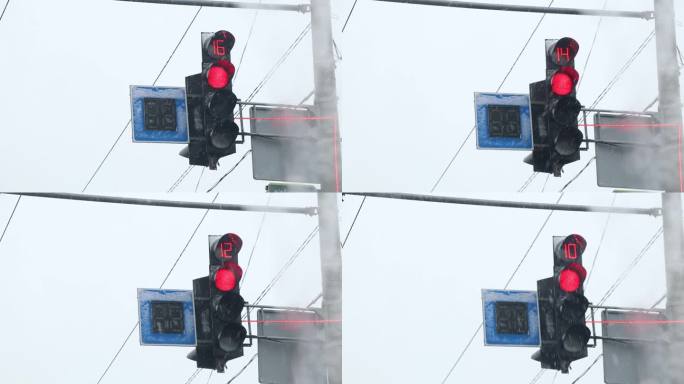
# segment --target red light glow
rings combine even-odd
[[[565,269],[560,272],[559,281],[559,285],[562,290],[569,293],[576,291],[580,287],[581,281],[579,274],[575,270],[569,269]]]
[[[573,90],[574,84],[572,77],[568,74],[563,72],[557,72],[552,76],[551,81],[551,88],[553,93],[560,96],[566,96],[570,94]]]
[[[224,292],[232,291],[237,285],[237,278],[234,271],[226,268],[222,268],[217,270],[214,276],[214,281],[216,288]]]
[[[210,87],[214,89],[221,89],[227,86],[229,82],[230,77],[226,69],[221,66],[213,65],[207,72],[207,81]]]

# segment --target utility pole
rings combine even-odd
[[[672,146],[677,146],[676,151],[664,151],[664,160],[670,163],[677,160],[677,156],[667,156],[668,153],[676,152],[679,157],[682,150],[679,139],[682,131],[682,115],[680,97],[679,70],[676,55],[676,36],[673,0],[654,0],[655,26],[656,37],[659,97],[659,111],[662,122],[674,126],[668,133],[668,143]],[[682,194],[668,191],[662,194],[664,241],[667,293],[667,315],[669,319],[684,319],[684,227],[682,221]],[[669,383],[684,383],[684,367],[681,363],[681,353],[684,349],[684,333],[677,327],[670,327],[668,338],[670,345],[666,352],[667,360],[666,370],[669,374]],[[681,174],[677,174],[677,186],[681,188]],[[680,163],[678,173],[682,172]]]
[[[341,187],[340,157],[335,68],[333,48],[330,0],[312,0],[310,4],[314,75],[314,105],[318,115],[327,119],[317,121],[317,136],[321,144],[320,170],[321,190],[318,194],[320,254],[322,279],[322,311],[326,319],[342,320],[342,269],[337,200]],[[328,377],[328,384],[342,384],[342,322],[332,322],[325,325],[325,352]]]

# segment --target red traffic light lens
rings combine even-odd
[[[233,270],[226,268],[222,268],[217,270],[214,276],[214,281],[216,288],[223,292],[227,292],[233,290],[237,285],[238,278]]]
[[[570,263],[560,272],[559,277],[559,285],[562,290],[568,293],[574,292],[578,290],[586,277],[587,273],[584,267],[578,263]]]
[[[213,65],[208,69],[207,74],[207,81],[210,87],[214,89],[221,89],[227,86],[230,80],[230,77],[227,70],[223,67],[218,65]]]
[[[572,78],[569,74],[562,72],[557,72],[552,76],[551,81],[551,89],[553,93],[559,96],[565,96],[569,95],[572,91],[574,87],[574,82]]]
[[[580,287],[581,281],[579,274],[575,270],[569,269],[565,269],[560,272],[559,279],[559,285],[562,290],[569,293],[576,291]]]

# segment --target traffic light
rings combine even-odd
[[[586,247],[586,241],[581,235],[573,234],[566,237],[554,237],[554,277],[537,281],[541,338],[541,348],[532,355],[532,359],[541,362],[542,368],[559,370],[567,374],[571,362],[587,356],[587,345],[591,335],[589,328],[585,325],[585,316],[589,303],[583,292],[583,283],[586,276],[586,271],[582,265],[582,254]]]
[[[579,151],[583,138],[583,134],[578,128],[577,119],[582,107],[576,96],[576,86],[579,80],[579,74],[574,67],[574,59],[579,49],[579,45],[573,38],[565,37],[559,40],[546,40],[546,80],[529,84],[534,149],[532,153],[525,158],[525,162],[532,165],[535,172],[551,173],[558,178],[564,165],[579,160],[580,156]]]
[[[194,280],[193,287],[197,334],[197,347],[187,357],[196,361],[198,368],[214,369],[220,372],[224,372],[226,362],[232,359],[243,356],[243,345],[247,332],[242,324],[241,313],[245,304],[239,290],[239,282],[242,276],[242,270],[238,263],[238,253],[242,246],[242,241],[238,235],[231,233],[220,236],[210,236],[210,259],[209,276]]]
[[[181,156],[188,157],[191,165],[198,165],[207,166],[211,169],[216,169],[219,158],[236,153],[236,143],[240,130],[234,119],[234,111],[238,100],[232,89],[232,80],[235,73],[235,68],[231,61],[230,52],[236,40],[230,32],[222,30],[212,34],[202,33],[202,73],[186,77],[186,93],[188,109],[189,137],[189,145],[181,151]]]

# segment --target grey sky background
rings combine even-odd
[[[344,33],[340,31],[353,1],[333,1],[334,37],[341,56],[337,70],[345,190],[428,191],[474,124],[473,91],[495,91],[541,15],[425,7],[360,0]],[[549,212],[460,206],[368,199],[344,251],[344,378],[351,383],[440,383],[481,320],[480,288],[501,288],[529,247]],[[6,337],[0,348],[0,383],[95,383],[137,319],[136,287],[158,287],[201,218],[204,211],[111,205],[23,198],[0,245],[0,299],[6,305],[0,323]],[[0,125],[0,190],[81,190],[130,117],[129,84],[151,85],[195,13],[197,8],[96,1],[12,0],[0,25]],[[599,17],[547,16],[500,91],[527,94],[529,83],[544,78],[543,39],[573,36],[581,45],[576,66],[584,78],[577,97],[589,106],[653,29],[653,22],[604,18],[587,69],[583,70]],[[187,160],[177,155],[182,145],[132,143],[129,127],[87,191],[159,198],[211,201],[213,194],[139,194],[166,191],[187,167]],[[472,136],[436,191],[446,195],[554,202],[558,194],[515,194],[532,172],[521,160],[528,152],[477,151]],[[238,97],[247,97],[309,21],[305,14],[259,11],[235,84]],[[629,215],[612,215],[586,294],[593,301],[598,301],[658,229],[661,219]],[[268,213],[242,292],[248,301],[256,297],[317,224],[317,218]],[[552,269],[551,236],[581,233],[588,241],[585,266],[593,262],[608,214],[555,212],[508,288],[533,290],[537,279],[548,277]],[[102,383],[184,382],[196,370],[185,356],[189,348],[139,346],[136,331]],[[182,87],[184,77],[200,70],[199,32],[226,28],[238,37],[232,58],[239,63],[255,11],[203,8],[157,84]],[[261,213],[210,212],[164,287],[190,289],[192,279],[207,274],[206,235],[236,232],[243,238],[242,265],[255,245]],[[530,357],[533,348],[484,348],[480,333],[447,382],[529,382],[540,368]],[[255,98],[260,102],[297,103],[313,89],[311,43],[309,34]],[[656,97],[655,45],[653,40],[601,103],[599,107],[641,110]],[[662,242],[660,238],[606,303],[627,306],[649,306],[665,292]],[[264,300],[267,304],[304,306],[320,292],[320,266],[317,236]],[[249,158],[221,184],[218,202],[265,204],[264,182],[252,180]],[[594,165],[571,185],[561,202],[610,205],[614,195],[596,186]],[[567,168],[562,179],[538,175],[527,190],[556,192],[593,157],[593,149]],[[228,170],[250,146],[245,143],[214,172],[205,171],[198,186],[203,192]],[[658,194],[617,194],[615,206],[660,206]],[[362,199],[348,196],[340,205],[341,235],[345,234]],[[652,10],[651,0],[608,0],[608,9]],[[257,350],[253,348],[228,365],[228,374],[212,376],[210,383],[226,382]],[[271,205],[315,205],[313,197],[272,195]],[[570,383],[601,352],[598,348],[555,383]],[[17,197],[0,195],[0,226],[8,220]],[[201,172],[196,166],[176,191],[193,192]],[[602,7],[603,1],[555,0],[554,6]],[[581,382],[602,382],[600,361]],[[234,383],[256,383],[255,364]],[[525,0],[526,5],[548,5],[548,0]],[[539,383],[551,383],[554,375],[546,372]],[[421,312],[406,310],[406,305],[424,305]],[[194,382],[208,382],[206,370]],[[684,11],[684,3],[676,2],[678,16]]]

